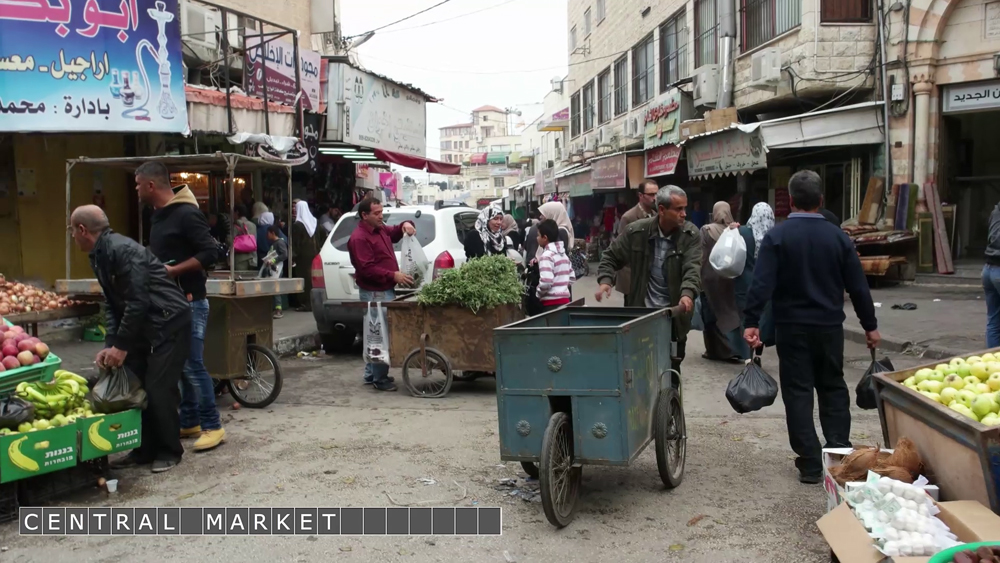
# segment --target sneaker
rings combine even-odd
[[[283,314],[281,310],[280,310],[273,312],[273,319],[279,319],[283,318]]]
[[[154,473],[160,473],[168,471],[178,465],[179,461],[173,460],[157,460],[153,462],[151,471]]]
[[[141,457],[140,455],[134,452],[132,452],[125,456],[109,463],[109,466],[114,469],[118,469],[143,465],[147,465],[153,463],[152,461]]]
[[[372,384],[374,389],[379,391],[383,391],[390,392],[397,391],[397,386],[390,380],[384,380]]]
[[[190,428],[182,428],[180,432],[180,439],[196,437],[200,435],[202,431],[200,425]]]
[[[225,431],[222,427],[216,430],[203,431],[200,438],[196,442],[193,447],[195,451],[205,451],[216,447],[222,443],[225,437]]]
[[[800,483],[809,484],[820,484],[823,480],[823,474],[812,474],[800,473],[799,478]]]

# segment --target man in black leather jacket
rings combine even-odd
[[[180,401],[179,381],[190,348],[191,312],[187,300],[176,283],[169,278],[164,265],[147,249],[135,241],[111,230],[105,213],[95,205],[78,207],[72,214],[69,228],[79,248],[89,253],[90,263],[106,298],[106,346],[95,359],[99,367],[112,368],[125,365],[139,377],[147,394],[148,404],[142,415],[142,445],[114,465],[118,467],[151,463],[153,473],[167,471],[179,463],[183,453],[180,437],[180,422],[178,409]]]

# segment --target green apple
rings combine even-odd
[[[968,389],[963,389],[958,392],[958,396],[956,399],[956,401],[970,409],[977,396],[974,392]]]
[[[902,384],[910,388],[916,388],[917,383],[916,382],[914,377],[910,376],[903,381]]]
[[[981,380],[985,380],[989,374],[987,368],[987,364],[981,362],[977,362],[979,363],[970,364],[970,375],[977,377]]]
[[[940,391],[941,403],[947,405],[956,400],[958,393],[958,389],[951,387],[946,386]]]
[[[954,403],[949,406],[950,409],[963,415],[973,420],[978,421],[978,418],[972,410],[967,406],[963,404],[959,403]]]
[[[956,374],[951,374],[946,376],[944,382],[945,386],[960,390],[965,388],[966,384],[962,378]]]
[[[923,368],[915,372],[914,376],[913,376],[918,384],[923,381],[929,378],[929,377],[933,372],[933,370],[927,368]]]
[[[985,383],[980,383],[975,386],[975,391],[981,395],[986,394],[990,394],[993,390]]]
[[[988,373],[991,374],[995,373],[1000,372],[1000,361],[991,361],[986,363]]]
[[[965,364],[966,362],[964,358],[952,358],[949,363],[953,366],[957,366],[961,364]]]
[[[936,369],[932,371],[931,375],[928,376],[928,380],[938,381],[939,382],[943,382],[945,375],[946,374]]]
[[[1000,372],[990,375],[986,382],[992,391],[1000,391]]]
[[[971,375],[963,377],[963,379],[966,383],[966,387],[973,387],[973,388],[977,385],[982,382],[978,377]]]
[[[941,403],[941,396],[937,393],[930,392],[926,391],[920,391],[918,392],[937,403]]]
[[[1000,426],[1000,419],[997,415],[991,414],[979,421],[984,425],[993,427],[994,426]]]
[[[963,378],[971,375],[971,365],[963,363],[956,366],[957,374]]]
[[[986,353],[981,356],[982,361],[987,362],[997,361],[999,359],[992,353]]]
[[[944,384],[941,382],[930,380],[926,380],[918,383],[917,388],[918,390],[923,391],[934,393],[939,393],[944,388]]]
[[[990,395],[979,395],[973,403],[972,410],[976,415],[980,419],[993,412],[994,401]]]
[[[971,364],[982,362],[985,361],[979,356],[971,356],[967,358],[966,359],[966,363]]]
[[[952,374],[957,374],[957,367],[952,365],[946,364],[942,364],[938,366],[937,365],[936,370],[940,371],[945,374],[945,376]]]

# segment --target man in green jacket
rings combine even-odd
[[[598,301],[611,294],[616,272],[627,266],[631,269],[632,275],[625,305],[629,307],[663,308],[681,305],[685,313],[673,320],[673,339],[677,345],[673,355],[677,366],[684,359],[687,334],[690,329],[694,302],[701,289],[700,273],[702,258],[701,236],[697,228],[686,220],[687,195],[680,187],[668,185],[660,189],[656,196],[657,215],[631,223],[603,254],[598,274],[599,292],[595,295]]]

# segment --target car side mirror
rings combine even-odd
[[[421,210],[417,210],[414,215],[415,219],[419,219],[421,216],[422,212]]]

